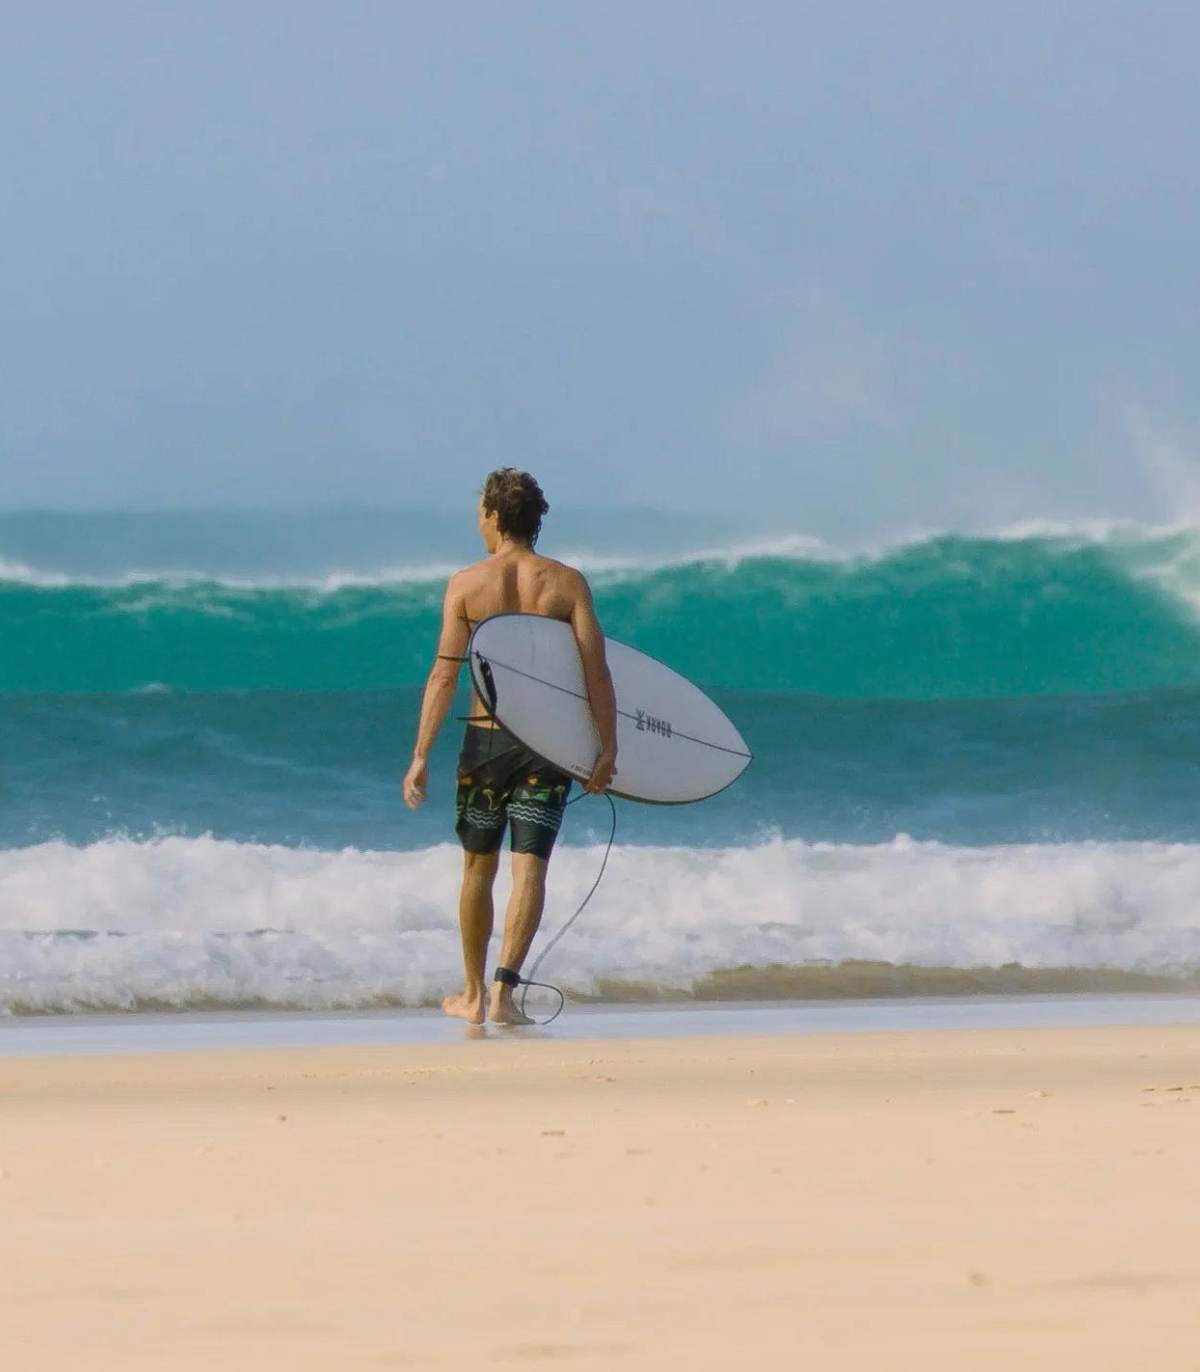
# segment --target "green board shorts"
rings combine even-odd
[[[512,853],[530,853],[548,861],[560,828],[573,778],[528,749],[503,727],[487,728],[468,724],[457,768],[456,831],[465,851],[487,855],[500,850],[506,824],[510,826],[510,846]]]

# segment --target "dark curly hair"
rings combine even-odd
[[[491,471],[485,482],[482,497],[484,512],[497,514],[497,526],[501,534],[527,541],[531,546],[535,545],[540,531],[542,518],[550,508],[536,479],[530,474],[511,467]]]

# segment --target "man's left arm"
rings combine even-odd
[[[414,811],[426,799],[428,758],[438,734],[453,704],[460,668],[469,642],[470,632],[463,595],[457,584],[459,579],[457,574],[449,580],[444,601],[442,625],[435,662],[426,683],[412,762],[403,782],[404,801]]]

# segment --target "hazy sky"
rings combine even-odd
[[[696,510],[768,511],[772,525],[816,532],[992,525],[1037,516],[1200,516],[1200,293],[1196,284],[1200,230],[1200,8],[1191,3],[1019,0],[846,4],[573,0],[414,3],[5,0],[0,16],[0,506],[455,505],[496,464],[531,468],[560,503],[668,504]]]

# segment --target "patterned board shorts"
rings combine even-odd
[[[465,850],[479,855],[499,852],[506,823],[511,825],[510,846],[513,853],[529,853],[548,860],[560,828],[572,779],[529,750],[505,729],[468,725],[457,768],[456,831]]]

